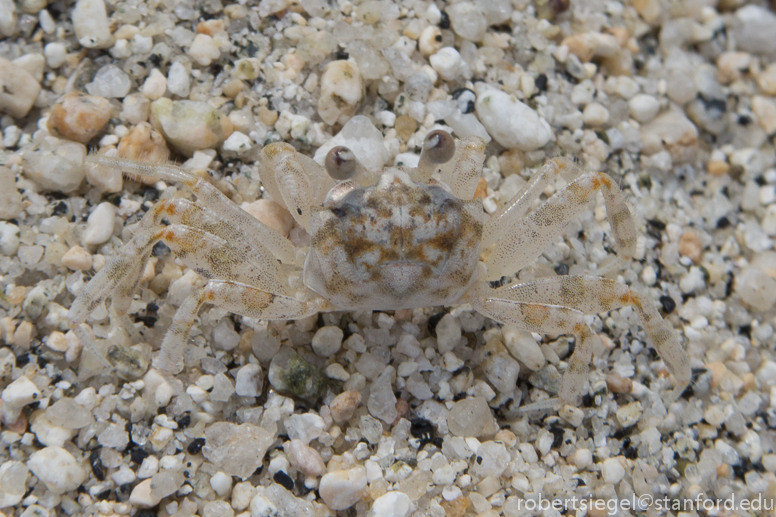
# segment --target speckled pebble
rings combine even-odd
[[[52,109],[48,121],[48,128],[51,133],[57,136],[83,143],[87,143],[98,134],[109,121],[111,114],[111,106],[109,101],[102,97],[87,95],[76,91],[65,95]]]

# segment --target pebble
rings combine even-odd
[[[646,94],[637,94],[630,99],[628,103],[629,111],[630,115],[636,120],[641,123],[645,123],[651,121],[660,112],[660,103],[654,96]]]
[[[586,106],[583,111],[583,120],[586,125],[595,127],[599,127],[605,124],[609,121],[609,111],[601,104],[594,102]]]
[[[165,98],[161,98],[151,103],[150,121],[154,128],[162,134],[167,142],[178,149],[183,154],[190,157],[197,150],[217,148],[232,132],[232,125],[228,118],[205,102],[183,100],[175,101]]]
[[[245,154],[253,148],[253,142],[249,136],[239,131],[234,131],[224,142],[221,149],[225,152],[235,153],[238,155]]]
[[[244,366],[239,369],[235,378],[235,393],[239,396],[256,397],[261,396],[263,384],[263,372],[260,365],[251,363]]]
[[[646,155],[654,154],[664,149],[668,152],[675,163],[681,163],[694,158],[698,143],[698,131],[696,127],[681,111],[671,110],[661,114],[641,128],[642,150]]]
[[[33,382],[27,376],[21,376],[12,382],[5,388],[0,396],[3,403],[15,408],[19,408],[37,401],[41,400],[41,392]]]
[[[510,326],[504,326],[502,329],[502,336],[504,340],[504,344],[511,355],[525,365],[529,370],[536,371],[543,367],[546,361],[545,357],[539,345],[533,337],[531,333],[519,330]]]
[[[29,417],[30,429],[36,436],[36,439],[44,445],[62,447],[73,436],[73,430],[55,425],[47,418],[46,413],[42,410],[37,410]]]
[[[464,64],[463,60],[459,52],[454,47],[445,47],[440,49],[429,58],[430,66],[444,79],[450,81],[456,80],[461,74]]]
[[[342,424],[351,419],[355,411],[361,402],[362,396],[359,391],[352,390],[343,392],[336,396],[329,404],[333,420],[339,424]]]
[[[190,89],[190,73],[180,61],[174,61],[170,67],[167,77],[167,90],[172,94],[184,98],[188,97]]]
[[[128,75],[115,65],[106,65],[97,71],[92,82],[85,86],[88,93],[92,95],[108,98],[124,98],[129,94],[132,84]]]
[[[588,467],[592,464],[592,453],[589,449],[581,448],[574,451],[569,459],[571,460],[578,469],[584,469]]]
[[[111,24],[108,19],[105,4],[103,0],[78,0],[72,12],[72,18],[73,28],[79,43],[83,47],[92,49],[95,48],[109,48],[113,43],[113,38],[110,29]]]
[[[102,97],[88,95],[75,91],[65,95],[58,103],[53,106],[47,123],[49,132],[56,136],[83,143],[87,143],[103,129],[110,119],[111,113],[111,106],[109,101]]]
[[[748,267],[736,276],[735,281],[735,290],[741,297],[743,301],[757,311],[763,312],[768,310],[776,304],[776,281],[765,273],[753,267]]]
[[[274,442],[275,436],[263,428],[247,423],[239,425],[227,422],[218,422],[213,424],[205,430],[205,445],[202,450],[204,457],[228,475],[237,476],[244,480],[251,476],[261,464],[268,447]]]
[[[616,415],[618,420],[623,428],[631,427],[637,423],[641,417],[643,410],[642,402],[635,401],[618,408]]]
[[[261,494],[257,494],[250,502],[250,517],[274,517],[278,516],[278,509],[267,497]]]
[[[219,58],[221,53],[217,43],[211,36],[204,34],[197,34],[189,46],[187,53],[196,63],[204,67],[210,66],[211,63]]]
[[[16,225],[2,221],[0,221],[0,250],[4,255],[9,256],[16,254],[20,244],[19,235],[19,227]]]
[[[409,517],[416,508],[409,496],[402,492],[396,491],[391,491],[375,499],[370,510],[372,517]]]
[[[26,485],[30,474],[28,469],[22,461],[5,461],[0,467],[0,508],[7,508],[16,506],[22,501],[27,489]]]
[[[583,62],[587,62],[596,57],[601,57],[605,58],[614,56],[620,47],[614,35],[597,32],[587,32],[569,36],[563,39],[560,45],[565,45],[571,53],[575,55]]]
[[[392,382],[396,372],[392,366],[388,366],[382,372],[372,383],[369,396],[367,403],[367,407],[371,415],[391,425],[398,415],[396,408],[397,400],[393,390]]]
[[[579,408],[568,405],[565,405],[560,408],[559,412],[559,416],[568,422],[571,426],[575,427],[579,427],[582,423],[584,419],[585,414],[583,410]]]
[[[337,146],[346,146],[364,166],[367,170],[379,170],[383,168],[390,156],[388,151],[384,145],[382,132],[376,128],[369,118],[361,115],[357,115],[349,120],[343,127],[341,131],[331,139],[323,144],[315,153],[313,160],[323,166],[328,151]]]
[[[625,474],[625,470],[619,457],[615,457],[611,458],[607,458],[603,463],[601,470],[603,479],[606,483],[615,484],[619,483],[623,478]]]
[[[326,466],[317,450],[311,447],[298,439],[292,439],[287,447],[288,458],[292,466],[307,476],[317,477],[326,473]]]
[[[167,79],[157,68],[153,68],[140,89],[141,93],[151,100],[156,100],[163,96],[167,89]]]
[[[757,5],[747,5],[737,10],[733,22],[733,32],[737,49],[752,53],[772,55],[776,54],[776,41],[768,36],[776,31],[776,15],[768,9]]]
[[[631,393],[633,388],[633,383],[630,379],[623,376],[617,373],[611,373],[606,376],[606,383],[609,390],[613,393]]]
[[[321,436],[324,431],[326,424],[322,417],[314,413],[309,412],[307,413],[290,415],[284,422],[288,436],[292,439],[298,439],[307,444]]]
[[[85,245],[96,245],[104,243],[110,238],[113,232],[115,221],[115,206],[109,202],[103,202],[98,205],[90,214],[87,220],[87,226],[83,236]]]
[[[43,53],[46,63],[51,69],[57,69],[66,62],[67,54],[66,46],[60,42],[52,42],[46,44],[44,48]]]
[[[165,141],[161,134],[157,131],[147,122],[141,122],[131,128],[127,134],[121,138],[118,147],[118,153],[119,157],[147,161],[153,163],[164,163],[168,158],[169,154],[169,150]],[[103,181],[103,186],[108,186],[107,177]],[[87,171],[87,180],[91,174]],[[108,169],[105,173],[113,169],[107,168],[103,169]],[[98,174],[95,170],[92,175]],[[118,178],[121,179],[120,173]]]
[[[317,106],[317,111],[322,120],[329,125],[344,124],[354,116],[357,105],[362,100],[364,85],[358,66],[354,62],[342,60],[336,60],[329,63],[325,68],[321,78],[321,93]]]
[[[18,217],[24,207],[22,196],[17,189],[15,175],[8,167],[0,166],[0,219],[10,219]]]
[[[441,31],[438,26],[432,25],[427,27],[422,31],[418,41],[418,47],[422,55],[427,58],[436,53],[442,48],[443,41]]]
[[[312,339],[312,347],[316,354],[322,357],[330,357],[337,353],[341,347],[344,334],[340,328],[335,326],[325,326],[318,329]]]
[[[288,237],[294,225],[294,220],[292,215],[284,207],[273,201],[266,199],[260,199],[248,204],[244,204],[240,207],[263,223],[276,231],[285,237]]]
[[[520,368],[518,362],[506,353],[506,351],[501,343],[497,341],[491,341],[484,348],[482,353],[487,357],[480,363],[488,380],[494,388],[503,393],[510,393],[515,389]]]
[[[363,466],[358,466],[350,469],[334,471],[326,474],[322,477],[319,486],[319,492],[322,499],[331,510],[344,510],[352,506],[362,499],[367,485],[366,470]]]
[[[276,390],[288,392],[299,397],[314,399],[320,397],[326,388],[327,381],[321,370],[307,361],[304,357],[288,347],[283,347],[272,359],[267,376],[270,383]]]
[[[483,39],[486,33],[488,23],[481,9],[471,2],[465,1],[454,4],[447,9],[452,28],[458,36],[467,40],[477,42]]]
[[[752,110],[756,117],[758,122],[767,135],[772,136],[776,131],[776,103],[770,97],[758,96],[753,96],[751,102]]]
[[[0,57],[0,78],[2,78],[2,95],[0,95],[0,112],[5,112],[13,117],[20,118],[26,116],[37,99],[40,89],[40,85],[30,73],[20,66],[11,62],[4,58]]]
[[[491,135],[498,143],[507,148],[528,151],[537,149],[548,143],[551,137],[552,131],[548,123],[538,115],[538,113],[525,104],[505,93],[495,89],[489,88],[478,94],[476,105],[476,112],[479,119]]]
[[[683,232],[678,242],[679,255],[690,258],[697,266],[701,261],[703,251],[703,247],[697,235],[694,231],[691,230]]]
[[[455,436],[476,438],[495,434],[498,430],[498,426],[485,399],[477,397],[473,397],[457,401],[450,410],[447,421],[450,432]]]
[[[210,485],[219,497],[223,497],[227,496],[230,492],[232,487],[232,478],[224,473],[219,471],[214,474],[210,479]]]
[[[122,104],[122,110],[120,116],[122,120],[132,124],[138,124],[144,122],[148,119],[150,112],[150,100],[141,94],[139,93],[133,93],[124,97]]]
[[[55,494],[63,494],[77,489],[87,478],[86,471],[73,456],[69,451],[57,446],[48,446],[31,454],[27,462],[27,466],[38,479],[44,483],[49,490]]]
[[[439,321],[435,329],[437,337],[437,347],[440,354],[451,351],[459,345],[461,339],[462,333],[460,324],[453,315],[447,312]]]

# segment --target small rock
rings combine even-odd
[[[770,37],[776,30],[776,16],[772,11],[758,5],[746,5],[736,11],[733,21],[733,33],[738,50],[760,54],[776,55],[776,40]]]
[[[95,245],[104,243],[110,238],[113,232],[115,219],[115,206],[108,202],[101,203],[92,211],[87,220],[87,226],[84,235],[84,243],[87,245]]]
[[[609,111],[599,103],[593,102],[586,106],[583,111],[583,122],[589,126],[599,127],[605,124],[609,121]]]
[[[657,116],[654,120],[641,127],[641,136],[643,144],[642,152],[649,155],[657,153],[664,149],[669,152],[674,163],[681,163],[693,159],[695,155],[698,143],[698,132],[695,126],[681,111],[671,110]]]
[[[261,464],[267,449],[273,442],[275,437],[265,429],[248,423],[238,425],[226,422],[219,422],[212,425],[205,430],[205,445],[202,450],[203,456],[227,474],[237,476],[244,480],[250,477]]]
[[[633,386],[632,380],[621,375],[616,373],[611,373],[606,376],[606,383],[609,390],[613,393],[631,393]]]
[[[509,355],[503,345],[499,341],[495,340],[488,343],[484,348],[482,352],[485,359],[481,361],[481,365],[489,382],[493,385],[494,388],[503,393],[508,393],[514,391],[516,385],[520,367],[518,362]]]
[[[108,19],[105,5],[103,0],[78,0],[72,12],[72,19],[73,27],[80,45],[86,48],[109,48],[113,43],[113,38],[110,31],[110,24]]]
[[[168,158],[169,154],[169,150],[165,141],[161,134],[157,131],[147,122],[141,122],[131,128],[129,132],[120,140],[118,147],[118,155],[123,158],[145,161],[152,163],[164,163]]]
[[[327,472],[325,465],[318,451],[301,441],[296,439],[291,441],[288,447],[287,452],[289,460],[292,466],[307,476],[317,477],[322,475]]]
[[[366,469],[360,465],[351,469],[334,471],[326,474],[322,477],[319,487],[319,492],[322,499],[331,510],[344,510],[352,506],[362,499],[367,485]]]
[[[409,496],[402,492],[398,491],[392,491],[386,493],[373,501],[371,511],[371,517],[409,517],[416,508]]]
[[[321,80],[321,95],[318,101],[317,110],[320,117],[327,125],[344,124],[354,116],[355,110],[363,95],[363,81],[359,70],[355,62],[341,60],[337,60],[329,63],[324,70]]]
[[[278,514],[278,509],[264,494],[258,494],[250,501],[250,517],[276,517]]]
[[[5,387],[0,397],[4,403],[16,408],[20,408],[24,406],[40,400],[41,396],[40,391],[34,383],[26,376],[21,376]]]
[[[26,465],[20,461],[5,461],[0,467],[0,509],[5,508],[13,507],[19,504],[23,498],[27,489],[26,485],[30,474]]]
[[[589,467],[592,463],[592,452],[588,449],[582,448],[576,450],[569,458],[579,470]]]
[[[0,56],[0,85],[3,87],[0,90],[0,112],[4,112],[16,118],[25,117],[32,107],[38,96],[40,89],[39,82],[23,68]]]
[[[654,96],[645,94],[637,94],[630,99],[628,104],[630,115],[636,120],[642,123],[650,122],[659,112],[660,108],[660,103]]]
[[[312,339],[312,347],[316,354],[322,357],[329,357],[337,353],[341,347],[344,334],[340,328],[335,326],[325,326],[318,329],[318,330]]]
[[[46,409],[46,416],[52,424],[69,429],[80,429],[93,422],[93,419],[90,411],[76,402],[72,398],[64,397]]]
[[[43,482],[50,491],[56,494],[62,494],[77,489],[87,478],[86,471],[68,451],[60,447],[54,446],[48,446],[31,454],[27,462],[27,466],[39,480]]]
[[[211,36],[204,34],[198,34],[191,43],[187,51],[187,54],[200,65],[204,67],[210,66],[211,63],[220,57],[220,50],[216,41]]]
[[[429,61],[433,69],[444,79],[450,81],[456,80],[463,71],[464,63],[460,54],[454,47],[445,47],[440,49],[434,54],[430,56]]]
[[[362,397],[360,391],[345,391],[334,398],[329,405],[332,417],[337,424],[342,424],[350,420],[361,401]]]
[[[486,19],[482,11],[479,7],[468,1],[464,1],[455,4],[449,7],[447,11],[449,16],[452,28],[456,34],[464,39],[475,42],[482,40],[486,33],[488,24]]]
[[[435,329],[437,340],[438,350],[441,355],[452,350],[459,345],[461,337],[461,326],[454,316],[447,312],[439,321]]]
[[[42,410],[37,410],[31,415],[29,420],[30,426],[30,430],[36,435],[36,439],[44,445],[63,447],[66,442],[73,436],[73,430],[56,425],[47,418],[46,412]]]
[[[268,373],[268,380],[273,387],[280,391],[285,391],[302,398],[316,399],[322,395],[326,387],[326,379],[321,371],[310,363],[294,350],[284,346],[272,359]]]
[[[108,98],[124,98],[129,94],[132,84],[128,75],[115,65],[108,65],[103,67],[96,73],[92,82],[86,85],[87,92],[92,95]]]
[[[141,94],[139,93],[133,93],[124,97],[122,104],[122,110],[120,115],[121,119],[131,124],[138,124],[147,121],[150,113],[150,100]]]
[[[273,201],[266,199],[260,199],[248,204],[244,204],[240,207],[267,226],[275,230],[286,238],[295,224],[293,217],[284,207]]]
[[[231,477],[222,472],[216,472],[210,479],[210,485],[219,497],[223,497],[227,496],[230,492],[232,487],[232,481]]]
[[[582,424],[585,415],[583,410],[579,408],[568,405],[565,405],[559,409],[559,416],[565,420],[574,427],[578,427]]]
[[[447,423],[450,431],[453,435],[463,437],[478,437],[496,434],[494,433],[498,431],[498,426],[485,399],[476,397],[461,400],[455,403],[450,411],[447,419]]]
[[[251,150],[253,146],[253,142],[249,136],[239,131],[234,131],[224,142],[222,147],[223,151],[235,153],[239,155],[247,152]]]
[[[162,97],[151,104],[151,123],[164,137],[171,144],[186,156],[192,156],[195,150],[212,149],[218,147],[232,132],[232,124],[226,116],[206,103],[185,100],[175,101]]]
[[[140,90],[142,94],[151,100],[156,100],[163,96],[167,89],[167,79],[158,69],[154,68],[149,74]]]
[[[601,471],[604,482],[611,484],[617,484],[622,480],[625,474],[625,469],[621,462],[620,457],[615,457],[611,458],[607,458],[603,463]]]
[[[758,122],[762,128],[769,136],[776,133],[776,103],[770,97],[766,97],[757,95],[751,99],[752,106],[752,110],[757,118]]]
[[[543,367],[546,361],[545,357],[539,345],[534,339],[531,333],[519,330],[513,327],[502,327],[502,336],[504,340],[504,344],[511,355],[522,363],[530,370],[535,371]]]
[[[16,181],[14,173],[8,168],[4,166],[0,166],[0,219],[10,219],[18,217],[24,207],[22,197],[16,187]]]
[[[618,420],[623,428],[626,428],[635,425],[641,417],[643,410],[642,402],[635,401],[618,408],[616,415]]]
[[[776,94],[776,63],[771,63],[756,76],[757,82],[763,94],[772,96]]]
[[[364,166],[368,170],[381,170],[389,158],[389,153],[383,144],[383,133],[376,128],[368,117],[359,115],[352,118],[345,124],[340,132],[330,140],[326,142],[316,151],[313,160],[323,166],[327,153],[335,146],[346,146]]]
[[[190,73],[182,63],[178,61],[174,61],[170,67],[167,78],[167,89],[169,92],[182,98],[188,97],[190,89]]]
[[[86,143],[96,136],[110,120],[111,112],[111,106],[109,101],[102,97],[92,96],[75,91],[65,95],[52,109],[48,121],[48,129],[53,135],[82,143]]]
[[[392,384],[395,373],[394,367],[388,366],[382,372],[376,380],[372,383],[369,398],[367,402],[367,407],[371,415],[391,425],[398,415],[396,408],[397,399],[394,394]]]
[[[767,311],[776,304],[776,281],[765,273],[753,267],[748,267],[743,272],[738,274],[735,279],[735,290],[741,297],[743,301],[754,309],[761,312]]]
[[[210,394],[210,400],[217,402],[227,402],[235,392],[234,386],[229,378],[223,373],[219,373],[214,376],[214,384]]]
[[[577,56],[583,62],[587,62],[596,57],[601,57],[605,58],[614,56],[620,47],[616,39],[613,35],[596,32],[587,32],[566,37],[562,40],[561,45],[566,45],[571,53]]]
[[[550,140],[552,132],[548,123],[539,116],[537,112],[513,97],[503,92],[490,88],[479,94],[476,105],[476,112],[479,119],[493,138],[503,146],[510,149],[519,149],[525,151],[535,150],[545,145]]]
[[[560,389],[560,385],[561,377],[556,367],[552,364],[548,364],[535,372],[529,377],[529,382],[535,387],[554,395],[558,393]]]
[[[421,53],[426,58],[438,52],[442,47],[442,41],[441,30],[435,24],[427,27],[422,31],[418,41],[418,46]]]
[[[685,231],[681,236],[678,242],[678,247],[680,255],[690,258],[695,264],[699,264],[701,261],[703,251],[703,247],[697,235],[694,231],[690,230],[691,231]]]
[[[263,382],[263,373],[260,365],[251,363],[240,368],[235,379],[235,393],[239,396],[257,397],[261,394]]]

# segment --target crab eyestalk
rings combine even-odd
[[[343,146],[338,146],[331,149],[327,154],[325,160],[325,168],[330,177],[338,181],[343,181],[351,179],[359,173],[363,174],[364,168],[351,150]]]
[[[451,160],[455,153],[455,144],[451,135],[445,131],[439,130],[435,130],[428,133],[424,141],[417,170],[418,179],[423,182],[427,182],[436,169],[438,165],[443,164]]]

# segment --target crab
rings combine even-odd
[[[476,311],[503,324],[534,333],[573,334],[577,338],[556,399],[534,404],[535,408],[577,403],[587,378],[588,365],[598,338],[583,316],[630,306],[638,313],[647,335],[675,379],[679,393],[691,380],[690,362],[676,333],[646,297],[622,283],[595,276],[560,276],[492,287],[499,280],[533,264],[546,247],[562,236],[568,224],[587,208],[598,192],[602,193],[617,255],[627,260],[634,256],[637,239],[635,225],[620,189],[609,175],[598,172],[584,173],[531,212],[532,204],[570,161],[550,159],[503,208],[488,219],[475,193],[484,161],[484,141],[469,137],[456,144],[450,134],[437,129],[426,136],[417,167],[389,167],[379,171],[367,170],[347,147],[331,148],[322,167],[287,143],[272,143],[262,150],[261,180],[268,196],[289,210],[298,225],[310,234],[310,247],[300,248],[235,205],[213,185],[176,166],[100,156],[88,156],[88,161],[132,174],[184,185],[197,196],[197,203],[178,197],[161,200],[145,214],[133,236],[104,268],[83,288],[69,311],[70,326],[83,342],[91,343],[83,325],[93,310],[110,297],[112,311],[125,317],[155,243],[164,242],[186,266],[208,279],[206,284],[181,303],[153,361],[156,368],[174,375],[183,369],[183,352],[200,307],[209,303],[240,315],[263,320],[294,320],[326,311],[373,309],[383,311],[468,303]]]

